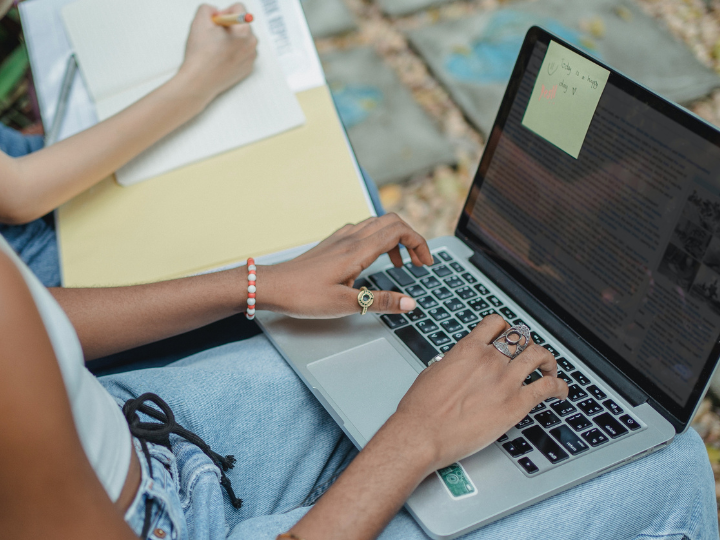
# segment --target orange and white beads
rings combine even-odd
[[[255,315],[256,293],[256,266],[253,258],[248,258],[247,262],[248,278],[248,289],[247,287],[248,294],[246,316],[247,320],[253,320]]]

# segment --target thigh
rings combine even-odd
[[[693,429],[679,437],[667,448],[559,494],[462,537],[467,540],[514,539],[553,540],[658,538],[678,540],[713,540],[718,538],[718,520],[713,476],[703,443]],[[241,523],[231,533],[232,540],[272,540],[281,532],[287,530],[305,514],[306,508],[282,515],[259,516]],[[403,508],[380,536],[380,540],[420,540],[428,537]]]
[[[228,473],[237,496],[244,500],[243,508],[236,510],[225,500],[227,520],[230,525],[254,516],[282,513],[312,502],[321,494],[355,454],[355,449],[335,423],[263,335],[240,342],[233,343],[197,354],[163,368],[142,370],[103,377],[99,380],[120,403],[147,392],[154,392],[170,405],[179,424],[196,433],[215,451],[223,455],[232,454],[238,461]]]

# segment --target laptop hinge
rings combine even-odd
[[[551,311],[519,284],[497,265],[481,252],[474,250],[474,255],[470,259],[472,263],[538,321],[564,345],[587,364],[594,369],[595,373],[599,376],[632,405],[636,406],[648,401],[648,395],[639,388],[625,375],[600,354]],[[470,239],[464,238],[456,232],[466,244],[471,245]]]

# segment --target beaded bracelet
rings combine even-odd
[[[256,293],[256,268],[253,258],[248,258],[247,262],[248,278],[248,287],[247,289],[248,293],[246,317],[249,320],[253,320],[255,315]]]

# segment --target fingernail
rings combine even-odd
[[[410,311],[416,308],[416,304],[415,300],[409,297],[402,297],[400,301],[400,309],[403,311]]]

